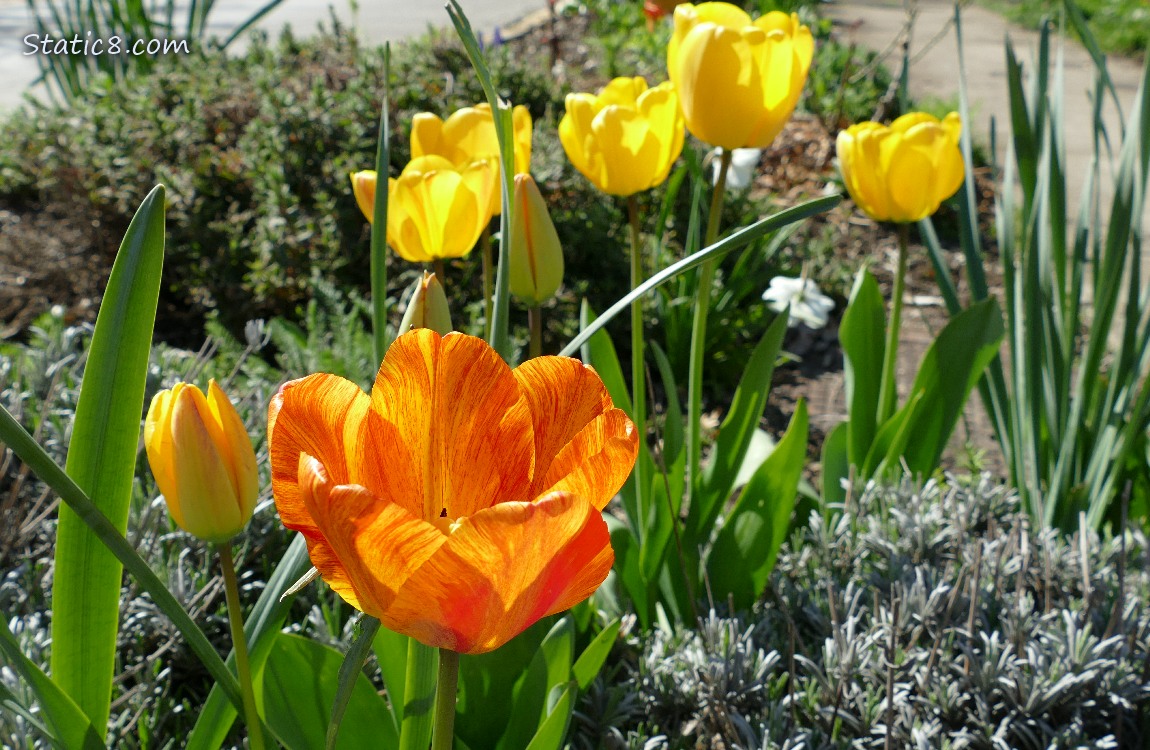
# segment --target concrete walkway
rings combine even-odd
[[[345,26],[355,29],[361,41],[375,45],[417,36],[431,28],[451,26],[444,3],[436,0],[323,0],[283,0],[281,5],[261,20],[258,27],[274,34],[289,24],[297,35],[308,35],[322,23],[329,26],[333,13]],[[35,29],[25,0],[0,0],[0,99],[0,115],[19,106],[39,72],[37,60],[23,39]],[[546,0],[459,0],[461,5],[477,32],[489,36],[496,27],[505,28],[526,16],[546,8]],[[267,0],[218,0],[210,18],[209,35],[224,38],[266,4]]]

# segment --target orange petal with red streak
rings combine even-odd
[[[386,626],[430,645],[466,653],[483,653],[498,648],[540,618],[567,609],[591,595],[607,576],[614,559],[605,520],[587,501],[569,493],[553,493],[533,503],[502,503],[465,519],[430,559],[411,575],[386,613],[380,618]]]

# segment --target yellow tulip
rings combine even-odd
[[[197,386],[182,383],[156,394],[150,405],[144,426],[144,441],[149,464],[171,514],[179,527],[199,538],[214,542],[224,542],[241,531],[252,515],[258,494],[258,475],[251,441],[235,409],[215,381],[211,379],[207,398]]]
[[[941,121],[926,113],[912,112],[897,119],[889,127],[875,122],[858,123],[839,133],[836,144],[840,168],[849,194],[858,206],[875,220],[905,223],[915,222],[934,213],[942,202],[956,192],[964,178],[963,159],[958,145],[962,126],[958,114],[952,112]]]
[[[425,156],[411,160],[398,179],[388,180],[389,197],[387,241],[403,259],[413,262],[430,262],[437,259],[465,256],[472,249],[490,218],[488,212],[491,190],[491,165],[489,161],[478,160],[458,168],[442,156]],[[357,202],[368,220],[373,220],[371,211],[377,177],[373,170],[353,174],[352,181]]]
[[[528,173],[515,176],[513,221],[510,229],[512,240],[509,261],[509,290],[527,305],[538,306],[555,294],[562,282],[564,269],[562,247],[544,200],[533,178]]]
[[[682,149],[684,137],[683,117],[675,87],[669,81],[649,89],[644,79],[622,77],[613,80],[597,94],[573,93],[566,96],[566,112],[559,125],[560,140],[572,164],[602,191],[612,195],[627,196],[663,183]]]
[[[413,291],[402,319],[399,330],[401,334],[417,328],[428,328],[444,336],[453,331],[448,302],[442,285],[434,273],[425,272],[413,285]]]
[[[501,214],[499,181],[500,173],[498,166],[499,147],[490,106],[485,102],[477,105],[460,109],[444,120],[431,113],[419,113],[413,118],[411,134],[411,158],[429,155],[441,156],[459,167],[479,159],[488,159],[493,161],[490,215]],[[527,173],[530,168],[532,140],[532,119],[526,107],[519,105],[512,109],[515,173]]]
[[[678,90],[688,130],[701,140],[724,149],[766,148],[789,121],[805,83],[815,47],[810,30],[799,22],[797,15],[774,11],[754,20],[742,9],[722,1],[694,5],[687,3],[677,6],[674,13],[674,31],[668,47],[668,75]]]

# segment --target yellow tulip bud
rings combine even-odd
[[[493,216],[501,214],[499,180],[499,145],[489,104],[483,103],[460,109],[444,120],[431,113],[419,113],[413,118],[411,134],[411,153],[413,159],[427,155],[442,156],[459,168],[476,160],[493,160],[494,167],[491,177],[491,204],[489,214]],[[529,172],[532,144],[532,119],[526,107],[519,105],[512,110],[515,173]]]
[[[155,395],[149,408],[144,429],[144,441],[148,460],[157,483],[178,526],[191,534],[211,542],[224,542],[241,531],[253,513],[259,490],[255,456],[250,439],[235,409],[215,381],[211,379],[207,398],[197,386],[181,383]]]
[[[806,80],[815,46],[809,28],[799,23],[797,15],[774,11],[754,20],[742,9],[725,2],[709,2],[696,5],[685,3],[675,8],[673,34],[668,46],[668,75],[678,90],[688,130],[702,141],[727,149],[744,148],[764,148],[772,142],[792,115]]]
[[[533,178],[528,174],[515,175],[514,190],[514,211],[510,230],[511,248],[509,271],[509,288],[511,293],[528,305],[538,306],[555,294],[562,282],[564,269],[562,249],[557,232],[549,214],[546,204]]]
[[[897,119],[889,127],[873,122],[858,123],[839,133],[836,144],[840,168],[849,194],[858,206],[875,220],[904,223],[915,222],[934,213],[942,201],[954,194],[961,185],[964,177],[964,166],[959,144],[962,124],[957,113],[950,113],[941,121],[927,113],[911,112]]]
[[[374,205],[377,177],[376,170],[365,170],[350,174],[354,197],[361,211],[370,223],[374,221]]]
[[[566,96],[566,112],[559,125],[560,140],[572,164],[602,191],[612,195],[627,196],[663,183],[681,152],[684,138],[684,124],[675,87],[669,81],[649,89],[642,77],[615,78],[596,95],[577,93]]]
[[[458,167],[441,156],[423,156],[414,159],[406,166],[398,179],[389,179],[389,201],[387,241],[401,257],[412,262],[429,262],[443,258],[463,257],[473,248],[490,219],[489,213],[492,163],[488,160],[477,160]]]
[[[424,272],[422,278],[414,281],[413,290],[399,328],[400,335],[416,328],[427,328],[445,336],[453,330],[448,303],[443,287],[434,273]]]

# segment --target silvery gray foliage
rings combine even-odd
[[[918,484],[906,479],[892,486],[870,485],[827,519],[816,513],[794,531],[754,612],[731,615],[714,608],[693,629],[659,628],[634,639],[628,684],[643,704],[642,717],[616,729],[634,749],[658,739],[657,747],[786,750],[826,748],[946,748],[979,750],[1142,747],[1150,737],[1145,716],[1150,705],[1150,544],[1140,530],[1100,537],[1090,532],[1069,537],[1031,527],[1012,492],[983,476]]]

